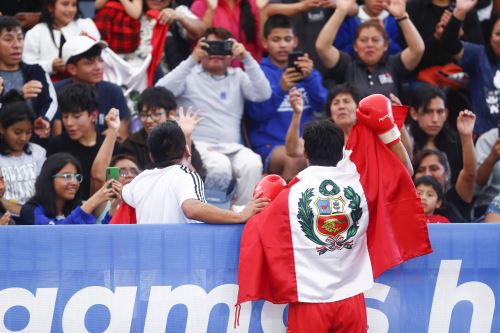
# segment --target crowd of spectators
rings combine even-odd
[[[402,142],[413,164],[413,177],[429,223],[485,221],[500,221],[500,1],[482,0],[126,0],[33,0],[14,7],[6,0],[0,6],[0,224],[67,224],[108,223],[119,207],[156,207],[161,223],[179,223],[194,220],[219,223],[243,222],[266,204],[253,196],[254,187],[265,174],[280,174],[287,182],[307,166],[302,131],[304,125],[317,118],[328,118],[342,130],[346,142],[356,119],[356,108],[361,98],[378,93],[389,97],[394,105],[409,105],[405,123],[401,128]],[[106,181],[105,169],[111,165],[120,168],[119,181]],[[137,223],[153,223],[154,215],[137,214]],[[236,213],[205,204],[209,202],[231,206]]]

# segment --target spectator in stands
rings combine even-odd
[[[23,97],[27,100],[37,116],[35,123],[35,127],[43,130],[36,133],[46,138],[50,133],[50,123],[56,114],[57,108],[57,97],[53,86],[46,72],[37,64],[31,65],[27,64],[22,61],[22,56],[24,45],[24,39],[20,24],[15,18],[7,16],[0,16],[0,77],[3,83],[3,90],[0,84],[0,97],[11,90],[16,90],[22,93]]]
[[[95,0],[96,14],[94,19],[104,41],[106,41],[111,49],[115,52],[121,54],[126,54],[134,52],[137,48],[140,42],[140,17],[142,13],[143,5],[143,0]]]
[[[153,168],[143,171],[130,183],[124,186],[122,193],[123,200],[136,210],[137,224],[168,223],[188,223],[198,221],[209,223],[243,223],[266,206],[270,200],[266,198],[258,198],[253,200],[239,213],[221,209],[206,203],[205,199],[203,182],[197,173],[190,170],[186,165],[186,160],[190,154],[183,131],[175,121],[168,121],[155,127],[148,138],[148,147],[154,162]]]
[[[468,86],[474,111],[478,116],[477,122],[474,131],[477,134],[481,134],[494,127],[500,120],[500,71],[498,66],[500,59],[500,14],[497,14],[492,17],[488,40],[485,45],[479,45],[466,42],[460,42],[458,39],[460,27],[466,16],[473,8],[477,0],[468,1],[462,0],[457,0],[455,9],[443,33],[442,39],[442,43],[458,63],[469,76],[469,81]]]
[[[346,143],[353,125],[356,123],[356,111],[357,105],[360,99],[357,91],[354,87],[347,84],[337,85],[329,91],[325,108],[325,112],[328,118],[332,120],[343,131]],[[304,156],[304,142],[300,135],[300,128],[302,113],[302,107],[295,107],[287,133],[286,140],[286,154],[292,157],[300,157]],[[290,99],[291,101],[299,98],[298,93],[294,92]],[[297,106],[297,104],[291,103],[291,106]]]
[[[333,78],[337,83],[346,82],[355,85],[359,89],[361,97],[376,93],[380,93],[388,96],[392,93],[399,97],[398,91],[400,83],[417,65],[421,58],[424,51],[424,43],[406,13],[405,0],[391,0],[390,5],[383,5],[393,17],[394,16],[408,45],[402,52],[394,55],[386,56],[389,40],[385,30],[378,20],[370,20],[359,25],[354,44],[355,57],[338,50],[333,44],[341,24],[345,18],[349,9],[353,4],[354,0],[338,0],[336,10],[321,32],[316,42],[317,51],[325,66],[330,69],[327,74],[327,78]]]
[[[97,209],[101,204],[107,201],[119,196],[121,191],[121,184],[113,180],[108,181],[103,187],[82,204],[81,195],[82,169],[77,159],[68,153],[57,153],[47,158],[43,166],[35,184],[36,190],[34,197],[23,207],[21,215],[21,224],[49,225],[60,224],[95,224],[96,218],[100,213]]]
[[[62,120],[65,131],[59,136],[49,138],[45,146],[49,156],[59,152],[67,152],[74,156],[82,167],[83,180],[81,188],[82,197],[85,201],[90,196],[90,183],[91,167],[92,163],[96,157],[98,151],[104,140],[104,136],[96,131],[96,122],[98,115],[98,111],[97,98],[95,88],[87,84],[81,83],[75,83],[64,87],[60,92],[59,99],[60,111],[62,115]]]
[[[256,4],[256,0],[243,0],[239,1],[233,0],[195,0],[191,6],[192,12],[200,18],[204,24],[206,28],[213,27],[221,27],[227,29],[236,40],[244,45],[245,49],[249,51],[254,59],[260,61],[262,54],[262,47],[259,36],[260,20],[260,15]]]
[[[0,226],[4,225],[8,225],[15,224],[15,223],[11,217],[11,213],[5,208],[1,200],[3,199],[3,195],[5,194],[5,182],[1,169],[0,170],[0,221]]]
[[[443,189],[445,199],[444,206],[437,212],[447,217],[451,222],[461,222],[470,221],[470,210],[473,197],[474,184],[476,172],[475,153],[472,138],[472,132],[474,125],[475,117],[473,113],[469,111],[461,111],[456,122],[459,129],[460,135],[464,137],[462,141],[462,150],[463,156],[469,156],[463,159],[464,165],[458,176],[456,183],[451,184],[450,180],[451,174],[450,167],[446,155],[442,152],[434,148],[424,148],[414,157],[413,164],[415,172],[414,179],[416,180],[422,176],[433,176],[440,184]]]
[[[384,27],[388,37],[388,47],[387,52],[390,54],[396,54],[402,51],[402,48],[399,43],[400,37],[400,30],[396,21],[395,17],[390,14],[385,8],[385,0],[366,0],[359,8],[357,15],[346,17],[340,27],[334,42],[335,47],[341,51],[348,53],[354,57],[355,53],[353,46],[356,36],[356,30],[361,23],[371,20],[378,20]]]
[[[21,1],[0,1],[0,15],[13,16],[19,21],[23,30],[26,30],[31,28],[39,22],[41,16],[42,4],[40,0],[25,0]]]
[[[336,3],[332,1],[324,1],[314,0],[310,1],[288,0],[274,0],[269,3],[269,0],[264,1],[257,1],[257,5],[261,10],[261,23],[265,22],[269,16],[280,14],[283,15],[291,16],[292,20],[299,43],[297,48],[307,53],[313,61],[315,68],[323,75],[327,72],[323,64],[318,55],[315,46],[316,39],[322,28],[332,14],[335,7]],[[355,3],[348,13],[348,15],[356,15],[359,6]],[[263,31],[262,27],[260,30]]]
[[[54,82],[67,77],[66,67],[62,58],[62,47],[67,38],[85,33],[91,36],[96,40],[100,40],[100,35],[92,19],[86,18],[78,18],[78,0],[45,0],[41,18],[41,22],[28,31],[25,36],[25,45],[23,53],[23,61],[30,64],[39,64],[49,74]]]
[[[409,126],[409,131],[413,141],[413,155],[415,155],[424,148],[435,148],[445,153],[450,164],[451,170],[451,183],[454,184],[457,180],[458,176],[464,165],[463,159],[469,159],[470,155],[464,155],[465,152],[462,148],[463,140],[467,141],[467,145],[473,149],[473,142],[469,141],[469,136],[459,136],[457,132],[451,128],[447,120],[448,116],[448,111],[445,96],[440,88],[427,85],[418,88],[415,92],[410,112],[411,118]],[[470,164],[469,161],[464,163]]]
[[[55,83],[55,87],[58,92],[64,87],[77,82],[91,85],[95,87],[97,91],[97,96],[98,112],[96,120],[97,129],[99,133],[103,132],[106,128],[104,118],[110,108],[117,108],[120,112],[121,125],[120,130],[120,140],[125,140],[128,135],[128,121],[130,113],[122,91],[120,87],[112,83],[103,80],[103,61],[101,57],[101,51],[107,45],[103,42],[94,40],[86,36],[74,36],[69,38],[63,46],[63,51],[62,55],[64,63],[67,64],[67,70],[72,77]],[[58,119],[62,115],[58,113]]]
[[[500,144],[499,131],[497,127],[496,127],[484,133],[477,139],[476,146],[475,145],[477,157],[476,195],[474,202],[472,215],[474,219],[480,219],[484,214],[490,204],[500,192],[500,163],[496,163],[500,160]]]
[[[435,213],[437,209],[441,207],[444,199],[443,194],[443,190],[441,186],[434,177],[430,176],[422,176],[415,181],[415,187],[421,199],[424,209],[424,213],[426,217],[428,223],[449,223],[450,221],[444,216]]]
[[[206,30],[205,37],[200,39],[191,56],[163,78],[157,82],[157,86],[162,86],[172,91],[177,98],[178,105],[187,108],[191,106],[202,111],[203,118],[193,131],[193,137],[207,171],[206,188],[226,191],[234,174],[237,181],[236,204],[241,205],[251,200],[253,188],[261,178],[262,164],[260,157],[249,149],[240,144],[242,137],[240,127],[245,99],[259,103],[271,97],[271,89],[269,83],[258,64],[246,50],[242,44],[233,40],[232,55],[244,63],[246,72],[238,68],[228,68],[232,56],[209,55],[205,49],[208,45],[205,41],[228,40],[231,36],[228,31],[222,28],[211,28]]]
[[[152,162],[150,156],[147,146],[147,138],[155,126],[168,120],[176,120],[177,114],[177,104],[174,95],[168,90],[162,87],[146,88],[140,95],[137,103],[139,114],[139,118],[143,126],[141,130],[131,135],[120,147],[120,153],[133,156],[137,159],[140,169],[143,169]],[[183,109],[179,111],[179,119],[181,128],[185,131],[191,131],[187,134],[190,139],[192,129],[190,126],[195,126],[200,119],[198,115],[194,115],[190,111],[185,114]],[[204,179],[205,173],[202,161],[199,153],[191,141],[191,150],[192,154],[191,163],[194,168]],[[193,116],[194,123],[190,125],[186,129],[184,122],[186,115],[189,117]]]
[[[33,131],[35,119],[35,115],[28,105],[17,92],[12,91],[1,100],[3,104],[0,110],[0,169],[6,183],[5,192],[2,199],[3,206],[15,216],[19,216],[21,207],[26,201],[33,196],[35,189],[35,181],[39,173],[46,156],[46,150],[39,145],[30,142]]]
[[[419,0],[417,1],[408,1],[407,6],[407,11],[410,18],[424,41],[425,47],[425,51],[421,61],[417,66],[416,71],[420,71],[433,66],[442,66],[453,61],[452,56],[444,47],[441,41],[441,37],[444,29],[451,17],[456,0]],[[475,10],[472,10],[467,16],[461,32],[463,40],[475,43],[482,44],[483,40],[481,32],[481,27]]]
[[[490,203],[486,212],[484,222],[500,222],[500,195],[497,195]]]
[[[287,156],[285,146],[286,133],[292,117],[293,111],[290,105],[289,93],[291,88],[300,90],[304,99],[303,113],[300,127],[313,118],[314,114],[320,114],[326,97],[326,90],[322,84],[322,76],[313,68],[314,64],[307,54],[298,58],[293,67],[289,67],[288,56],[295,48],[298,42],[290,19],[283,15],[274,15],[267,20],[264,27],[264,46],[270,55],[261,60],[260,66],[272,86],[272,97],[264,102],[250,102],[246,103],[247,126],[249,139],[252,149],[259,154],[264,162],[265,170],[272,174],[281,175],[286,181],[290,181],[299,171],[306,167],[306,159]]]

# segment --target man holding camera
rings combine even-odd
[[[157,82],[156,86],[162,86],[170,90],[176,96],[178,105],[187,108],[191,106],[196,109],[201,109],[203,118],[192,133],[207,171],[205,183],[206,188],[226,191],[234,174],[237,182],[236,204],[243,205],[252,200],[252,190],[262,176],[262,163],[259,156],[241,144],[241,122],[245,100],[256,102],[267,100],[271,95],[271,89],[268,81],[257,63],[243,45],[231,38],[231,34],[223,28],[209,28],[198,42],[190,57]],[[229,65],[233,59],[241,61],[245,67],[245,72],[239,68],[233,68]]]
[[[252,149],[259,154],[264,162],[266,171],[273,174],[278,174],[288,181],[292,179],[299,171],[305,167],[305,158],[287,157],[284,145],[287,131],[292,118],[293,112],[290,103],[289,91],[293,88],[300,90],[303,97],[304,109],[301,126],[312,119],[315,113],[321,113],[326,96],[326,90],[322,84],[322,78],[319,72],[313,68],[313,62],[308,55],[294,50],[298,44],[298,39],[295,34],[290,17],[282,15],[273,15],[267,20],[264,26],[264,46],[270,54],[259,63],[261,67],[271,84],[272,90],[271,98],[263,102],[249,102],[246,106],[246,111],[249,119],[248,124],[248,133]]]

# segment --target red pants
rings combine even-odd
[[[289,305],[287,333],[367,333],[367,319],[365,299],[362,293],[355,296],[339,301],[328,303],[293,303]]]

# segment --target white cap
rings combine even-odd
[[[63,44],[62,51],[62,59],[66,65],[70,57],[79,55],[84,53],[94,46],[99,45],[103,49],[108,46],[106,42],[98,40],[93,39],[93,38],[86,35],[79,35],[73,36],[68,38],[66,42]]]

